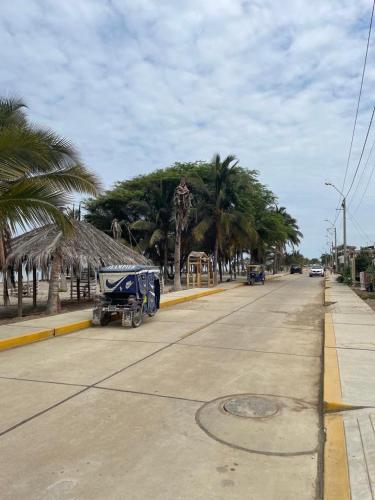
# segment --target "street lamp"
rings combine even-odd
[[[325,185],[333,187],[342,197],[343,199],[342,203],[343,213],[343,235],[344,265],[345,269],[347,267],[347,263],[348,257],[347,252],[347,248],[346,227],[346,197],[334,184],[329,182],[325,182]]]
[[[337,234],[336,227],[329,219],[325,219],[325,221],[329,223],[331,226],[330,230],[331,228],[334,232],[334,237],[335,255],[335,264],[336,272],[338,272],[338,259],[337,240]]]

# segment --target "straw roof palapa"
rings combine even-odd
[[[59,227],[55,224],[46,225],[16,237],[10,241],[10,252],[7,259],[7,264],[15,267],[25,262],[30,269],[34,266],[45,268],[49,265],[51,258],[58,249],[61,253],[63,266],[79,269],[90,266],[94,268],[117,264],[152,264],[149,260],[139,253],[113,239],[87,222],[73,220],[75,232],[71,237],[65,237]]]

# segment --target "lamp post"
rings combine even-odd
[[[334,238],[335,256],[335,267],[336,273],[338,270],[338,259],[337,240],[337,234],[336,227],[329,219],[325,219],[325,221],[330,223],[331,224],[331,228],[328,229],[332,229],[334,233]]]
[[[344,260],[344,268],[346,268],[348,263],[347,246],[346,225],[346,197],[334,184],[329,182],[325,182],[325,185],[333,187],[342,197],[343,199],[342,203],[343,213],[343,240]]]

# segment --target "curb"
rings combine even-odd
[[[11,348],[18,347],[29,344],[48,339],[53,337],[71,333],[78,330],[82,329],[87,328],[91,325],[91,320],[85,320],[69,324],[51,329],[40,330],[40,331],[28,333],[6,339],[0,339],[0,351],[6,350]]]
[[[325,415],[324,420],[326,439],[324,447],[324,500],[351,500],[348,464],[345,439],[345,431],[342,415],[330,414],[332,415]]]
[[[54,329],[45,329],[47,330],[42,330],[30,333],[27,333],[23,335],[6,339],[0,339],[0,351],[32,343],[50,338],[54,336]]]
[[[160,309],[161,309],[181,303],[191,301],[202,297],[219,293],[226,291],[226,289],[222,288],[216,288],[214,289],[213,289],[181,297],[178,297],[162,303],[160,305]],[[242,283],[241,285],[238,286],[242,286]]]
[[[352,409],[354,407],[342,402],[342,394],[339,365],[337,355],[336,342],[333,319],[331,312],[326,312],[324,318],[324,367],[323,390],[324,416],[325,439],[324,450],[324,500],[350,500],[351,496],[350,489],[348,463],[343,416],[337,413],[342,410]],[[327,306],[331,304],[330,287],[328,287],[328,280],[325,280],[324,303]]]

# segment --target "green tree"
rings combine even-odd
[[[203,251],[213,256],[221,273],[224,264],[238,264],[243,258],[243,254],[250,254],[254,262],[263,263],[269,254],[273,254],[277,244],[283,249],[297,244],[301,236],[296,221],[283,209],[276,209],[277,197],[258,180],[258,172],[241,167],[232,155],[222,160],[218,154],[211,162],[198,162],[176,163],[170,167],[131,179],[116,183],[114,187],[98,198],[89,200],[86,205],[88,211],[87,220],[103,230],[108,230],[113,216],[131,229],[141,249],[152,259],[167,270],[166,263],[172,261],[174,233],[172,198],[173,192],[181,177],[185,176],[192,196],[192,206],[186,231],[182,232],[181,249],[181,267],[191,250]],[[124,237],[131,239],[125,230]]]

